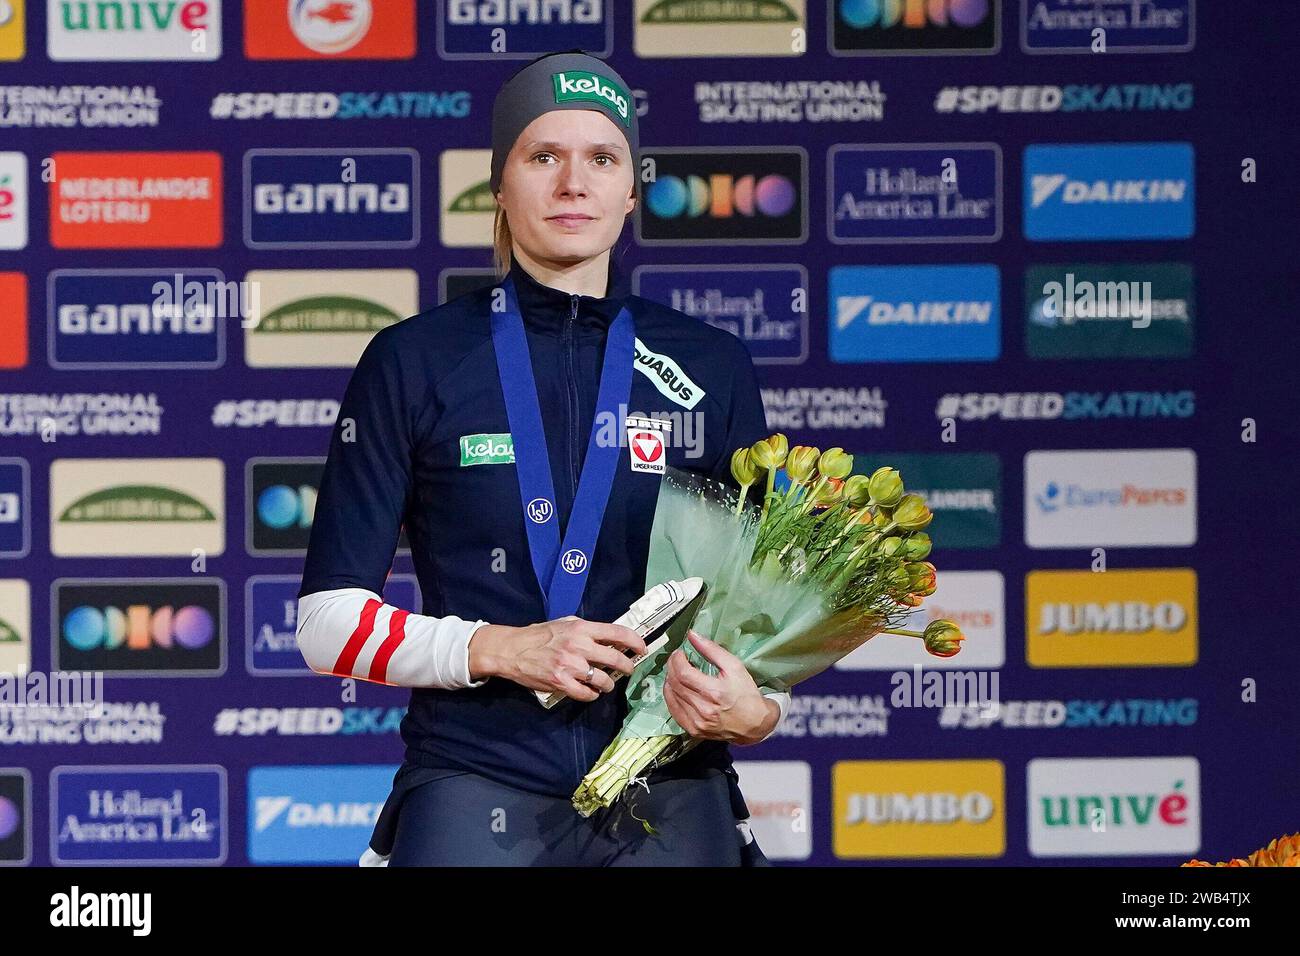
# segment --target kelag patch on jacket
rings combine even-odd
[[[513,463],[515,461],[512,434],[508,433],[482,433],[461,436],[459,440],[460,450],[460,466],[464,467],[473,465]]]

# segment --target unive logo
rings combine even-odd
[[[50,466],[51,552],[56,556],[192,556],[197,548],[211,558],[224,552],[224,464],[218,459],[56,459]]]
[[[1025,540],[1030,547],[1189,546],[1196,543],[1196,454],[1190,449],[1142,450],[1125,449],[1086,451],[1033,451],[1025,456]]]
[[[20,152],[0,152],[0,250],[14,250],[26,248],[28,240],[28,207],[27,164],[25,155]]]
[[[832,319],[829,334],[829,352],[833,362],[929,361],[988,361],[1000,355],[1000,277],[997,265],[990,265],[838,266],[829,269],[829,297]]]
[[[112,369],[121,367],[167,369],[214,369],[224,364],[226,322],[218,318],[217,311],[198,297],[189,300],[174,298],[167,304],[160,303],[156,286],[185,288],[190,284],[225,283],[224,275],[216,269],[188,269],[184,270],[136,269],[110,270],[72,269],[51,271],[48,281],[49,360],[53,368]]]
[[[1191,51],[1195,42],[1195,0],[1111,0],[1086,4],[1071,0],[1021,0],[1021,45],[1025,52],[1033,54],[1060,54],[1110,52],[1121,53],[1158,53]],[[1105,50],[1098,49],[1098,30],[1104,35]]]
[[[396,767],[387,765],[329,766],[299,766],[251,767],[248,776],[248,857],[254,864],[355,863],[367,843],[391,786]]]
[[[1024,231],[1027,238],[1037,241],[1074,240],[1185,239],[1194,235],[1194,151],[1191,143],[1125,143],[1096,145],[1029,145],[1024,151]]]
[[[104,3],[91,0],[51,0],[48,5],[47,22],[48,56],[55,61],[212,61],[220,58],[222,50],[222,13],[220,0],[128,0],[116,3]]]
[[[835,856],[842,859],[890,858],[999,857],[1005,853],[1005,768],[999,760],[871,760],[835,762],[832,771],[833,839]]]
[[[164,765],[156,766],[60,766],[51,771],[51,861],[57,865],[222,865],[227,856],[227,784],[225,768],[215,765]]]
[[[273,60],[370,59],[379,60],[410,59],[416,54],[416,0],[247,0],[244,4],[244,44],[246,58],[254,60]]]
[[[640,266],[633,271],[635,294],[661,303],[737,336],[745,343],[755,365],[803,363],[808,357],[809,314],[805,296],[795,291],[808,289],[807,269],[800,265],[751,264],[728,266]]]
[[[1185,858],[1199,852],[1201,840],[1201,806],[1199,762],[1194,757],[1141,757],[1125,758],[1031,759],[1027,768],[1027,802],[1030,854],[1036,857],[1088,857],[1174,855]]]
[[[1189,666],[1198,662],[1197,572],[1190,569],[1113,569],[1101,574],[1090,571],[1033,571],[1026,577],[1026,660],[1032,667],[1110,667]]]
[[[999,0],[834,0],[829,4],[831,53],[837,55],[901,55],[995,53],[1000,45],[1000,19]]]
[[[632,98],[628,92],[611,79],[588,71],[572,70],[552,74],[554,99],[557,104],[577,101],[597,103],[612,108],[626,128],[631,128]]]
[[[181,578],[171,579],[59,579],[52,585],[53,657],[57,669],[73,671],[106,671],[118,676],[150,677],[165,676],[217,676],[225,670],[225,583],[217,579]]]
[[[244,154],[244,240],[248,248],[411,248],[419,243],[419,196],[418,153],[408,148],[370,148],[362,149],[252,149]]]
[[[486,464],[506,464],[515,462],[512,434],[508,433],[480,433],[461,436],[459,440],[460,454],[460,466],[465,467]]]
[[[662,395],[687,409],[693,409],[706,394],[674,360],[667,356],[650,350],[640,338],[636,337],[634,341],[634,368],[648,378],[654,386]]]
[[[807,238],[806,176],[807,154],[801,147],[744,148],[722,149],[683,147],[643,151],[643,158],[653,163],[654,179],[644,187],[644,200],[636,209],[639,239],[645,243],[710,244],[723,240],[739,244],[804,242]]]

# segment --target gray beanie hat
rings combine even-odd
[[[506,159],[520,134],[538,116],[555,109],[595,109],[607,115],[621,131],[628,143],[635,187],[639,144],[637,115],[628,85],[616,71],[602,60],[577,50],[543,55],[522,68],[505,83],[495,98],[492,117],[492,150],[490,188],[494,196],[498,192]]]

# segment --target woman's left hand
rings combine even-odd
[[[686,635],[700,655],[718,668],[717,676],[708,675],[692,664],[680,648],[669,657],[663,689],[665,702],[672,716],[687,734],[693,737],[731,742],[743,745],[757,743],[772,731],[780,717],[780,708],[777,703],[764,697],[741,660],[720,645],[692,630]]]

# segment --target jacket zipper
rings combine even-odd
[[[570,293],[571,307],[565,327],[565,368],[567,391],[568,421],[568,456],[571,509],[570,522],[572,521],[572,508],[576,498],[579,463],[578,458],[578,424],[579,406],[575,373],[575,355],[576,329],[579,295]],[[584,765],[585,743],[585,708],[574,723],[574,742],[575,764],[579,781],[584,776],[588,768]],[[579,617],[585,617],[585,593],[577,612]]]

